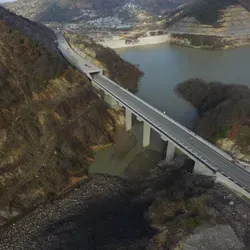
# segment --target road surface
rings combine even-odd
[[[63,35],[59,33],[57,36],[58,47],[61,52],[66,59],[80,71],[85,73],[90,78],[91,78],[90,74],[96,73],[100,73],[101,71],[101,69],[90,63],[78,54],[71,48],[66,40]]]

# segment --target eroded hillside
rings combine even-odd
[[[53,32],[44,27],[16,16],[0,7],[0,86],[1,90],[0,107],[0,225],[4,224],[11,217],[19,214],[35,205],[59,194],[73,184],[87,177],[88,173],[87,169],[89,164],[93,159],[92,147],[96,145],[111,143],[115,129],[115,120],[107,106],[85,77],[70,66],[55,49]]]
[[[177,90],[182,96],[193,104],[198,110],[198,116],[194,127],[194,131],[213,143],[217,145],[239,159],[250,161],[250,102],[250,90],[246,85],[232,84],[223,84],[219,82],[214,82],[208,83],[200,79],[191,79],[182,83],[178,86]]]
[[[250,44],[250,29],[249,25],[250,19],[250,5],[241,0],[223,0],[219,1],[213,0],[202,0],[196,2],[200,3],[198,4],[175,13],[167,19],[167,30],[172,33],[172,43],[193,47],[212,48],[225,48],[236,47]]]

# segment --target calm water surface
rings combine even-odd
[[[207,51],[176,46],[165,44],[160,45],[130,48],[116,50],[124,59],[134,64],[138,64],[140,68],[145,74],[139,84],[139,89],[137,95],[160,110],[165,111],[170,116],[184,125],[190,127],[196,115],[196,109],[190,104],[177,95],[174,91],[175,87],[181,82],[190,78],[198,77],[210,81],[214,80],[226,83],[236,83],[250,85],[250,47],[241,48],[219,51]]]

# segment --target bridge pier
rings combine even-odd
[[[125,128],[127,131],[131,129],[132,127],[132,113],[129,109],[125,108]]]
[[[210,169],[203,164],[197,161],[195,161],[193,172],[196,174],[201,175],[210,176],[214,176],[215,174],[215,172]]]
[[[143,147],[146,147],[150,145],[150,138],[151,130],[150,125],[146,122],[144,120],[143,125]]]
[[[169,163],[170,162],[174,159],[175,153],[175,146],[169,141],[168,141],[166,153],[166,156],[165,161]]]

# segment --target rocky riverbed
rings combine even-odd
[[[109,250],[124,249],[145,249],[149,250],[158,249],[203,249],[207,250],[232,249],[249,249],[250,245],[249,235],[250,225],[250,207],[248,203],[240,199],[220,185],[213,186],[210,178],[196,176],[172,166],[172,168],[164,169],[156,167],[151,170],[146,178],[136,181],[124,180],[118,177],[102,174],[103,175],[94,174],[90,180],[62,198],[40,206],[31,213],[3,228],[0,237],[0,249],[12,250],[51,249],[105,249]]]
[[[142,219],[143,214],[146,206],[142,203],[131,203],[126,195],[126,191],[128,187],[127,183],[118,177],[112,177],[104,175],[96,175],[90,181],[73,192],[64,198],[37,208],[34,212],[18,221],[7,229],[4,229],[0,245],[0,249],[93,249],[117,249],[121,246],[125,246],[127,250],[131,246],[141,246],[145,245],[145,241],[152,233],[146,221]]]
[[[159,143],[153,143],[149,149],[140,151],[136,137],[131,134],[125,134],[121,130],[112,149],[110,161],[101,161],[103,166],[103,174],[92,173],[89,179],[64,196],[46,204],[38,206],[35,210],[3,227],[0,234],[0,249],[12,250],[38,250],[67,249],[71,250],[80,249],[88,250],[97,249],[105,250],[132,249],[162,250],[169,249],[200,250],[242,249],[247,250],[250,246],[249,234],[250,230],[250,205],[219,184],[214,184],[213,179],[192,174],[192,162],[179,155],[172,164],[159,167],[157,163],[163,156],[156,150]],[[123,168],[123,173],[117,170],[113,175],[104,173],[110,171],[107,164],[116,159],[115,164],[119,163],[118,157],[124,159],[116,166]],[[140,126],[135,126],[133,132],[139,136],[140,132]],[[94,173],[101,169],[96,167]],[[157,142],[157,138],[153,138],[153,142]],[[124,168],[126,162],[128,167]]]

